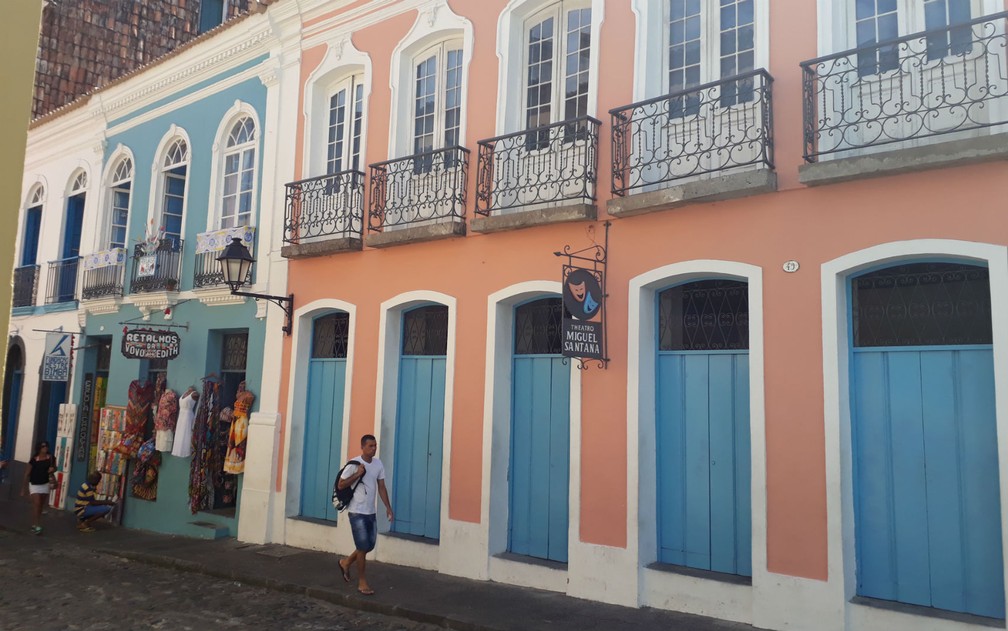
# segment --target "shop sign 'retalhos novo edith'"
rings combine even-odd
[[[131,359],[174,359],[179,355],[181,343],[180,338],[176,332],[168,330],[135,329],[124,331],[121,349],[124,357]]]

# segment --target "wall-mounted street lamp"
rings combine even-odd
[[[232,241],[216,259],[220,263],[225,283],[230,287],[232,295],[248,297],[270,301],[279,306],[286,315],[285,325],[282,329],[286,335],[290,335],[292,330],[293,302],[294,298],[293,294],[286,296],[277,296],[239,291],[249,276],[254,259],[239,237],[233,237]]]

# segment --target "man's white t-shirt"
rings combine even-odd
[[[373,457],[370,463],[365,461],[361,455],[352,460],[363,462],[365,469],[365,473],[357,486],[353,497],[347,509],[349,513],[368,514],[375,514],[377,498],[377,481],[385,479],[384,467],[379,458]],[[356,473],[358,466],[352,463],[344,469],[341,478],[348,479]]]

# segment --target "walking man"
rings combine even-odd
[[[385,482],[385,472],[382,462],[376,457],[377,447],[376,438],[368,433],[361,438],[361,455],[354,460],[361,464],[349,464],[344,470],[338,483],[340,489],[355,486],[354,496],[348,507],[348,515],[356,550],[339,562],[344,580],[350,582],[350,569],[356,564],[358,575],[358,591],[365,596],[374,594],[366,579],[366,554],[374,549],[377,535],[376,512],[377,497],[380,497],[386,509],[388,520],[392,521],[394,517]]]

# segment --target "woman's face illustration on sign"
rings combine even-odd
[[[583,269],[572,269],[567,277],[563,289],[563,302],[571,316],[580,320],[589,320],[597,315],[601,307],[602,292],[598,281],[590,271]]]

